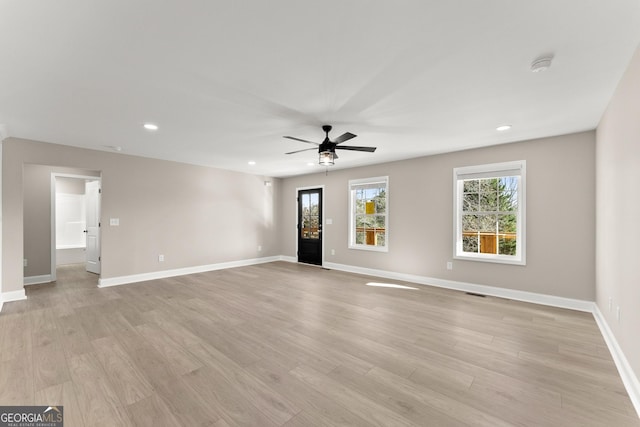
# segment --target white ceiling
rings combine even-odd
[[[341,151],[335,169],[593,129],[599,120],[640,39],[640,0],[449,0],[396,1],[330,0],[211,1],[103,0],[0,0],[0,125],[11,136],[102,150],[121,145],[123,153],[275,176],[284,176],[321,171],[314,150],[288,156],[283,153],[310,147],[281,137],[287,135],[322,142],[321,124],[333,124],[332,138],[349,131],[359,136],[347,144],[378,146],[376,153]],[[530,63],[541,54],[554,54],[553,67],[542,73],[529,72]],[[158,123],[160,129],[153,133],[141,128],[144,122]],[[494,128],[504,123],[514,125],[510,131],[499,133]]]

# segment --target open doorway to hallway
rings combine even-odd
[[[61,266],[82,264],[86,270],[99,275],[101,267],[100,221],[101,175],[99,171],[39,165],[25,164],[23,169],[24,187],[23,205],[24,235],[24,284],[29,285],[55,282],[57,278],[57,270]]]
[[[99,177],[52,173],[52,216],[51,220],[52,228],[52,255],[51,268],[57,270],[61,266],[73,264],[84,264],[87,272],[99,275],[101,271],[100,236],[100,218],[101,182]]]

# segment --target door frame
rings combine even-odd
[[[56,270],[56,214],[55,210],[56,202],[56,178],[59,177],[98,181],[99,181],[101,185],[102,174],[95,176],[84,175],[65,173],[51,172],[51,206],[50,210],[51,222],[51,281],[56,281],[57,277]],[[101,248],[102,244],[101,231],[101,226],[98,232],[100,234],[99,245],[100,254],[102,252]]]
[[[325,185],[313,185],[311,186],[297,187],[295,190],[295,195],[294,200],[296,200],[295,207],[295,224],[294,224],[296,232],[294,233],[295,239],[295,254],[296,262],[298,262],[298,238],[299,240],[298,232],[299,234],[298,225],[298,205],[297,201],[299,190],[306,190],[321,189],[322,191],[321,206],[322,204],[322,222],[321,245],[321,263],[318,267],[324,267],[325,249],[325,236],[326,232],[325,221]],[[312,264],[305,264],[308,265],[314,265]]]

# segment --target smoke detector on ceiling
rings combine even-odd
[[[535,73],[545,71],[552,65],[553,55],[545,55],[537,58],[533,61],[531,65],[530,70]]]

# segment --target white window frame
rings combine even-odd
[[[349,180],[348,186],[349,202],[349,226],[348,245],[349,249],[353,249],[380,252],[388,252],[389,244],[389,177],[387,176]],[[386,188],[385,236],[385,246],[379,246],[356,244],[355,209],[355,195],[356,187],[364,185],[370,185],[372,184],[383,184]]]
[[[526,265],[526,160],[453,168],[453,197],[454,203],[453,210],[454,214],[453,259],[520,265]],[[519,176],[517,221],[516,234],[516,256],[507,255],[463,252],[462,247],[462,216],[463,180],[487,178],[496,178],[506,176]]]

